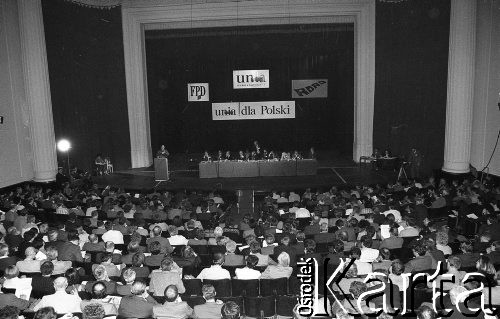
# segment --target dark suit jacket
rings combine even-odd
[[[405,266],[405,272],[412,272],[410,273],[431,269],[432,267],[432,259],[430,256],[424,255],[425,256],[420,256],[416,257],[408,262]]]
[[[480,254],[478,253],[468,253],[466,254],[462,254],[458,255],[462,262],[461,268],[463,269],[466,268],[471,268],[476,266],[476,263],[480,256]]]
[[[112,255],[112,263],[116,265],[118,265],[122,263],[122,255],[114,253]],[[104,252],[102,253],[97,253],[96,256],[96,263],[100,263],[104,260],[103,259],[105,253]]]
[[[328,243],[332,242],[336,238],[334,233],[319,233],[321,234],[317,234],[313,237],[317,244],[318,243]]]
[[[70,242],[67,242],[59,246],[58,251],[58,259],[64,261],[74,261],[83,262],[83,258],[81,252],[80,247]]]
[[[105,250],[105,243],[103,242],[94,243],[86,242],[83,246],[82,250],[89,252],[104,252]]]
[[[161,253],[157,255],[152,255],[145,258],[145,260],[144,264],[148,266],[155,267],[156,267],[160,266],[161,262],[165,257],[165,254]]]
[[[129,285],[117,285],[117,294],[121,296],[126,296],[131,295],[131,284],[127,284]]]
[[[134,295],[130,295],[128,296],[124,296],[121,301],[118,310],[118,315],[125,318],[149,318],[153,316],[153,306],[159,304],[149,295],[147,299]]]
[[[55,294],[55,290],[53,285],[53,281],[54,279],[50,277],[44,277],[40,274],[32,277],[32,291],[31,295],[32,297],[37,299],[42,297],[45,295]]]

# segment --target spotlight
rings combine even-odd
[[[66,152],[70,150],[68,149],[71,149],[71,145],[69,141],[65,139],[61,139],[57,144],[57,149],[62,152]]]

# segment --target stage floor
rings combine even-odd
[[[353,163],[349,166],[325,166],[319,165],[317,175],[311,176],[267,177],[223,178],[200,179],[198,170],[172,170],[169,181],[159,183],[154,181],[154,171],[151,167],[119,171],[107,176],[93,177],[93,181],[101,187],[109,185],[121,187],[127,190],[138,191],[150,189],[155,187],[159,190],[174,190],[185,189],[208,190],[218,189],[228,191],[243,189],[251,189],[255,191],[287,190],[302,189],[307,187],[316,188],[328,188],[334,185],[353,185],[395,182],[398,173],[394,171],[378,171],[372,170],[370,165],[359,167]]]

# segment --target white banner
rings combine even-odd
[[[276,119],[295,118],[295,101],[264,101],[262,102],[238,102],[216,103],[212,103],[212,114],[213,120],[242,120],[265,119]]]
[[[292,80],[292,98],[326,98],[328,95],[328,79],[311,79],[309,80]]]
[[[190,102],[209,101],[209,84],[207,83],[189,83],[187,84],[188,96],[188,101]]]
[[[233,70],[233,89],[246,89],[265,88],[269,88],[269,70]]]

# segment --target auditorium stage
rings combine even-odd
[[[101,187],[108,185],[122,187],[127,190],[138,191],[150,189],[155,187],[159,190],[173,190],[186,189],[209,190],[219,189],[226,191],[231,191],[243,189],[251,189],[255,191],[288,190],[310,188],[326,188],[335,185],[346,185],[369,184],[394,182],[397,176],[397,172],[390,170],[375,171],[368,165],[361,166],[354,164],[338,166],[326,166],[321,161],[315,176],[254,177],[232,178],[212,178],[200,179],[198,170],[171,170],[170,181],[158,183],[154,179],[154,169],[150,167],[117,171],[110,175],[106,176],[93,177],[93,181]]]

